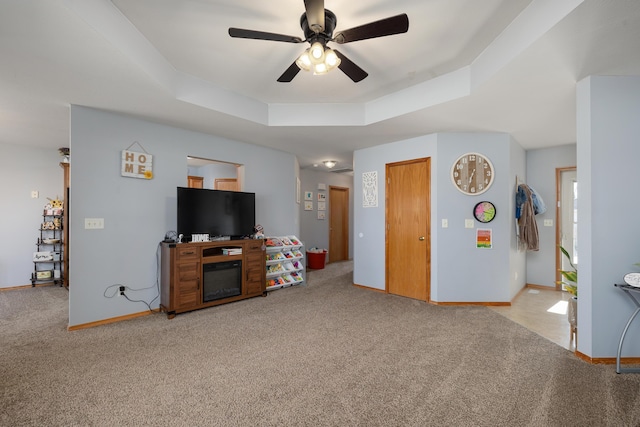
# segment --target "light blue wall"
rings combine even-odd
[[[593,76],[578,82],[577,94],[578,253],[580,261],[578,290],[578,351],[594,358],[615,357],[620,334],[629,317],[636,307],[622,292],[614,287],[613,283],[621,283],[625,273],[640,270],[634,263],[640,261],[640,224],[637,217],[640,207],[640,198],[636,197],[638,191],[640,148],[638,141],[640,133],[640,77],[619,77]],[[622,356],[640,356],[640,321],[630,328]]]
[[[510,255],[509,262],[510,270],[509,272],[511,301],[515,298],[518,293],[526,285],[526,278],[527,252],[519,250],[518,243],[518,237],[516,233],[512,231],[510,242]],[[515,195],[517,188],[516,180],[520,181],[522,176],[526,176],[526,154],[522,147],[517,144],[511,144],[510,157],[510,176],[514,177],[511,186],[511,194]],[[517,220],[515,217],[515,196],[512,196],[508,214],[510,217],[510,224],[509,226],[511,230],[516,230],[517,224]]]
[[[112,295],[111,285],[118,284],[141,290],[128,292],[131,298],[145,300],[154,308],[158,308],[157,289],[157,247],[167,231],[176,230],[176,187],[187,185],[187,155],[220,160],[245,165],[244,191],[256,193],[256,221],[275,234],[299,234],[298,206],[295,201],[295,181],[297,162],[293,155],[278,151],[83,107],[71,106],[71,142],[72,162],[70,208],[70,296],[69,325],[73,326],[143,311],[147,308],[143,303],[132,303],[122,298],[106,298],[104,294]],[[153,179],[149,180],[121,177],[121,152],[136,142],[141,144],[147,152],[153,155]],[[104,218],[105,230],[84,230],[84,218]]]
[[[49,202],[48,198],[57,198],[64,199],[63,178],[63,170],[59,164],[62,158],[56,149],[35,147],[0,143],[0,155],[4,162],[0,170],[0,198],[2,202],[2,211],[0,225],[0,234],[4,243],[0,248],[0,288],[30,285],[30,278],[33,271],[33,252],[37,251],[36,243],[39,236],[39,228],[43,220],[42,214],[45,205]],[[39,198],[31,198],[31,190],[39,191]]]
[[[437,198],[436,189],[438,178],[433,172],[437,167],[436,151],[437,145],[437,138],[434,134],[404,141],[382,145],[354,152],[354,284],[385,290],[385,164],[418,158],[431,157],[432,182],[431,183],[432,199],[431,213],[432,223],[437,217]],[[378,206],[364,208],[362,202],[363,198],[362,173],[377,171],[378,183]],[[437,275],[437,265],[434,259],[436,255],[432,254],[432,285],[434,275]],[[433,249],[437,240],[437,230],[432,230],[431,244]]]
[[[548,210],[544,213],[535,216],[539,232],[539,251],[530,251],[527,256],[527,283],[536,285],[545,286],[555,289],[556,261],[555,257],[556,251],[556,168],[576,167],[576,144],[571,144],[556,147],[527,151],[527,168],[526,183],[534,188],[544,201]],[[546,219],[553,220],[553,226],[543,226]]]
[[[431,251],[438,251],[438,274],[437,281],[432,281],[432,290],[436,286],[438,293],[436,301],[447,302],[508,302],[512,299],[510,270],[509,266],[511,251],[516,249],[511,244],[514,229],[512,225],[515,177],[511,172],[512,146],[516,146],[517,150],[524,160],[524,153],[508,134],[497,133],[438,133],[438,176],[437,197],[439,202],[438,219],[432,225],[439,227],[443,218],[448,218],[449,228],[439,228],[437,244]],[[478,152],[488,157],[494,166],[495,174],[494,183],[485,193],[475,196],[461,194],[453,185],[450,178],[451,167],[458,157],[467,152]],[[473,209],[476,203],[483,200],[492,201],[496,207],[497,215],[491,223],[482,224],[474,220],[474,229],[465,229],[465,219],[473,219]],[[488,250],[474,247],[477,228],[488,228],[492,230],[493,238],[493,248]]]
[[[299,237],[304,243],[306,248],[316,247],[325,249],[329,249],[329,186],[343,187],[349,189],[349,258],[353,259],[353,219],[354,215],[353,204],[353,176],[345,174],[319,171],[308,169],[303,169],[300,171],[301,185],[301,201],[300,205],[301,227],[301,234]],[[327,196],[326,209],[325,213],[326,215],[326,220],[318,220],[317,215],[318,214],[317,205],[318,184],[325,184],[326,190],[322,192]],[[313,203],[314,209],[311,211],[304,211],[304,193],[308,191],[313,192]]]
[[[426,136],[362,150],[355,151],[354,200],[362,200],[362,173],[372,171],[378,171],[378,208],[363,208],[360,203],[355,203],[355,247],[354,280],[357,284],[378,289],[385,289],[385,164],[418,158],[431,157],[431,300],[439,302],[508,302],[524,284],[524,254],[513,254],[516,250],[513,241],[513,200],[515,181],[514,172],[524,174],[525,152],[508,135],[495,133],[450,133]],[[465,152],[479,152],[490,158],[497,172],[492,188],[480,196],[467,196],[456,190],[450,179],[450,169],[455,160]],[[465,229],[465,219],[473,219],[472,211],[476,203],[483,200],[492,201],[498,209],[496,219],[484,227],[474,221],[474,229]],[[494,249],[484,250],[475,248],[476,228],[492,228]],[[512,257],[521,260],[514,270],[514,278],[510,277]],[[441,228],[442,219],[448,219],[448,228]]]

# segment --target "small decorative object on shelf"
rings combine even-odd
[[[63,158],[62,162],[65,163],[69,163],[70,149],[67,147],[62,147],[58,149],[59,153]]]
[[[50,201],[44,208],[42,216],[43,220],[40,226],[39,231],[40,235],[36,243],[36,251],[33,255],[34,270],[31,277],[31,283],[34,288],[37,283],[51,283],[64,285],[64,277],[63,273],[65,268],[63,258],[64,247],[63,236],[63,203],[57,196],[56,199],[47,199]]]
[[[265,241],[266,249],[266,290],[269,291],[291,286],[302,284],[305,282],[304,246],[300,240],[294,236],[282,236],[278,237],[267,237]]]

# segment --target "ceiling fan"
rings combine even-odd
[[[300,25],[304,33],[305,38],[267,32],[236,28],[229,28],[229,33],[231,37],[294,43],[310,42],[310,47],[297,58],[276,81],[281,82],[291,82],[301,69],[311,71],[315,74],[324,74],[337,67],[356,83],[369,76],[365,71],[338,51],[327,47],[327,42],[335,42],[341,44],[362,40],[403,33],[407,32],[409,24],[407,14],[402,14],[369,23],[333,34],[337,21],[335,14],[331,11],[324,8],[324,0],[304,0],[305,10],[300,19]]]

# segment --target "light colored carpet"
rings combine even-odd
[[[564,349],[484,307],[443,307],[353,287],[350,269],[341,263],[308,274],[309,284],[275,291],[265,298],[260,297],[179,315],[169,321],[163,313],[75,332],[66,331],[67,291],[57,286],[0,292],[0,426],[133,426],[152,425],[213,426],[640,426],[640,375],[617,375],[612,365],[589,365]]]

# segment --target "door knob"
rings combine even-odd
[[[424,241],[425,239],[425,237],[424,236],[420,236],[419,239],[420,241]]]

